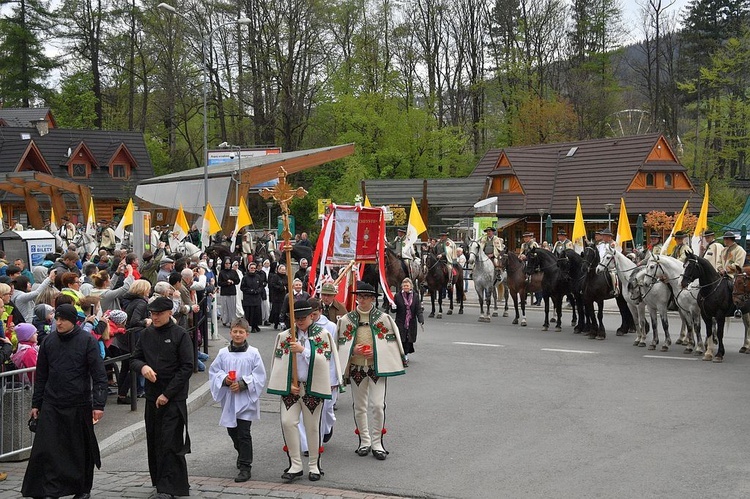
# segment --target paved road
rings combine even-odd
[[[531,307],[528,327],[511,326],[508,319],[495,319],[488,325],[475,322],[479,311],[470,307],[465,315],[429,320],[412,356],[408,375],[389,383],[386,446],[391,453],[386,462],[356,456],[349,392],[341,397],[335,434],[323,457],[324,477],[318,485],[338,490],[306,489],[310,482],[300,479],[290,490],[261,487],[284,487],[279,477],[287,460],[282,452],[277,399],[263,397],[263,420],[253,427],[255,454],[252,481],[240,488],[232,488],[234,454],[224,429],[217,427],[218,409],[210,403],[191,414],[190,427],[193,445],[189,466],[196,497],[234,497],[241,494],[301,497],[342,494],[352,491],[433,498],[567,497],[741,497],[750,494],[745,429],[750,407],[745,393],[750,357],[736,353],[743,342],[737,321],[733,321],[726,341],[728,353],[723,364],[704,362],[682,354],[682,347],[673,346],[668,353],[654,352],[632,346],[633,335],[597,341],[574,335],[566,325],[562,333],[541,332],[539,309]],[[150,489],[140,486],[141,495],[129,495],[137,480],[145,480],[145,443],[137,443],[104,459],[104,468],[126,483],[116,497],[143,497]],[[267,330],[251,338],[269,363],[273,332]],[[612,314],[604,318],[611,332],[620,321]]]

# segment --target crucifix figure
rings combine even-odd
[[[283,167],[279,167],[278,184],[272,188],[265,188],[259,193],[265,200],[272,199],[278,203],[281,209],[284,226],[284,230],[282,236],[284,243],[284,250],[286,254],[287,278],[287,286],[290,293],[293,288],[293,276],[291,262],[291,252],[292,248],[291,241],[292,236],[289,227],[289,203],[295,198],[302,198],[307,195],[307,191],[300,187],[295,189],[286,182],[287,172]],[[292,340],[296,342],[296,329],[294,313],[294,299],[289,299],[289,310],[288,315],[290,324],[288,324]],[[298,386],[298,382],[296,366],[296,361],[292,352],[292,383],[294,387]]]

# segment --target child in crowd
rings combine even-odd
[[[265,368],[258,350],[246,343],[251,327],[244,318],[233,320],[230,327],[231,342],[229,346],[221,349],[209,369],[209,381],[213,398],[223,406],[219,425],[225,426],[238,454],[236,466],[240,471],[234,482],[245,482],[251,478],[251,467],[253,459],[253,452],[251,430],[251,423],[260,419],[259,399],[266,380]]]
[[[14,329],[18,342],[16,352],[12,354],[11,359],[15,366],[19,369],[23,369],[36,367],[39,348],[37,344],[37,329],[31,324],[25,323],[21,323],[16,325]],[[34,384],[34,377],[33,373],[23,373],[21,381],[25,384]]]
[[[40,346],[44,340],[54,329],[54,307],[43,302],[42,304],[36,305],[34,309],[34,316],[31,324],[36,328],[38,336],[37,338],[37,342]]]

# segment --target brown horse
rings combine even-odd
[[[394,251],[386,247],[385,256],[385,269],[387,281],[389,286],[394,288],[397,293],[401,288],[401,284],[406,277],[410,277],[413,282],[413,287],[416,292],[419,288],[419,283],[424,282],[424,273],[423,268],[420,264],[419,260],[414,260],[408,261],[398,257]],[[412,264],[409,273],[405,271],[410,262]]]
[[[423,255],[425,267],[425,280],[431,299],[432,309],[429,317],[442,318],[442,305],[443,293],[445,292],[449,299],[449,308],[446,315],[451,315],[453,312],[453,291],[456,290],[456,296],[459,306],[458,314],[463,314],[464,302],[465,297],[463,290],[463,270],[461,266],[457,264],[453,264],[452,268],[443,260],[438,258],[434,253],[429,252]],[[435,300],[437,297],[439,310],[437,316],[435,314]]]
[[[519,324],[519,318],[521,326],[526,326],[527,322],[525,314],[526,299],[527,293],[541,290],[541,285],[543,274],[540,272],[531,276],[530,282],[527,281],[527,277],[525,271],[525,265],[514,252],[510,252],[501,254],[500,263],[500,268],[506,272],[507,276],[505,284],[508,289],[513,300],[515,312],[515,317],[512,324]],[[519,317],[519,301],[520,301],[521,313]]]

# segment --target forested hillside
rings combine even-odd
[[[465,176],[488,148],[592,138],[649,131],[663,131],[695,178],[712,182],[720,192],[732,178],[747,178],[748,125],[750,121],[750,0],[693,0],[684,12],[670,11],[665,2],[645,1],[642,26],[624,26],[617,0],[370,0],[248,0],[237,2],[170,1],[171,10],[135,0],[62,0],[53,10],[44,0],[16,0],[0,24],[0,97],[4,106],[51,106],[60,127],[143,130],[158,173],[203,166],[203,81],[206,76],[210,148],[222,142],[244,146],[275,144],[287,151],[355,141],[357,155],[298,179],[311,190],[310,203],[319,196],[350,202],[361,178]],[[642,43],[624,48],[621,41],[634,34]],[[45,55],[50,44],[56,46],[57,58]],[[51,86],[49,76],[59,74],[59,85]]]

